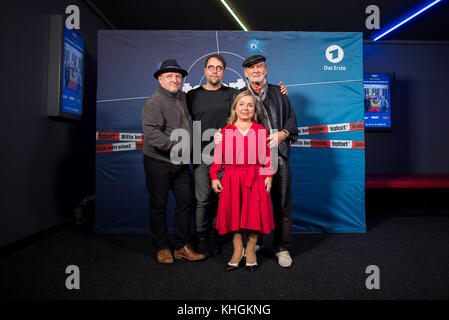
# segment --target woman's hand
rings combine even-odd
[[[268,146],[270,149],[279,146],[287,137],[286,133],[283,131],[279,131],[274,133],[273,133],[268,136],[268,140],[269,140]]]
[[[214,192],[218,194],[218,193],[222,192],[223,188],[221,184],[220,180],[216,179],[214,180],[212,180],[212,188],[214,191]]]
[[[266,177],[265,180],[265,184],[267,193],[270,193],[272,186],[272,177]]]
[[[221,142],[223,138],[223,134],[221,133],[221,129],[219,129],[214,135],[214,143],[217,145]]]

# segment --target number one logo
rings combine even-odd
[[[336,50],[330,51],[330,52],[332,56],[333,61],[334,60],[338,58],[338,49],[334,49]]]
[[[342,60],[344,56],[344,52],[342,48],[340,46],[336,45],[331,45],[326,49],[326,53],[325,54],[328,61],[332,63],[338,63]]]

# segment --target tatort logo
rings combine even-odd
[[[351,148],[351,145],[349,141],[342,141],[334,140],[332,141],[331,142],[331,146],[334,147],[347,148]]]
[[[344,57],[344,51],[340,46],[333,44],[335,45],[331,45],[326,49],[325,54],[326,59],[330,62],[334,64],[336,64],[342,61]],[[346,71],[346,66],[336,65],[325,65],[324,64],[323,69],[327,71]]]
[[[331,132],[348,131],[349,129],[349,124],[346,124],[342,125],[337,125],[329,126],[329,131]]]

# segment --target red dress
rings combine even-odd
[[[266,192],[265,177],[272,177],[273,171],[271,164],[270,150],[267,145],[268,131],[261,125],[253,123],[245,136],[240,132],[234,124],[228,125],[222,130],[223,138],[221,143],[217,145],[214,154],[214,160],[210,170],[210,175],[212,180],[218,179],[218,174],[224,165],[223,177],[221,182],[223,189],[220,194],[217,214],[216,227],[220,235],[243,229],[248,229],[258,231],[262,233],[269,233],[274,229],[274,225],[270,194]]]

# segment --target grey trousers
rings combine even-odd
[[[210,167],[211,166],[203,163],[194,167],[195,192],[196,200],[196,210],[195,214],[196,222],[196,228],[197,232],[204,232],[215,228],[218,203],[218,195],[216,195],[211,186],[211,180],[209,172]],[[220,172],[219,178],[221,181],[222,172]]]

